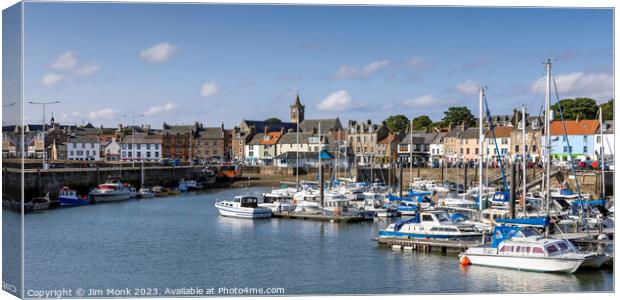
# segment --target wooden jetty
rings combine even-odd
[[[340,215],[328,215],[307,213],[295,212],[273,212],[272,216],[281,218],[292,219],[296,219],[309,220],[330,222],[343,223],[350,223],[367,221],[371,221],[374,219],[360,216]]]
[[[437,251],[444,253],[460,253],[470,247],[482,246],[482,241],[468,241],[446,240],[416,239],[394,238],[377,238],[379,245],[388,247],[393,249],[414,251],[429,252]]]

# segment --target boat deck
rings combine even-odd
[[[467,241],[445,240],[417,239],[389,238],[377,238],[379,245],[389,247],[396,250],[405,250],[427,252],[431,252],[436,251],[444,253],[460,253],[470,247],[482,246],[481,241]]]
[[[372,221],[372,218],[367,218],[358,216],[336,215],[327,215],[306,213],[292,212],[274,212],[271,216],[276,217],[290,219],[296,219],[309,220],[330,222],[345,223],[350,223],[368,221]]]
[[[588,234],[588,232],[580,232],[572,233],[556,234],[550,235],[551,237],[559,239],[567,239],[572,241],[575,240],[581,240],[588,239],[589,241],[589,236],[592,237],[592,241],[597,240],[597,236],[601,234],[598,230],[590,230],[589,235]],[[614,228],[605,228],[601,233],[605,234],[611,238],[609,239],[613,239],[614,232]]]

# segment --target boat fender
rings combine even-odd
[[[471,262],[467,256],[463,256],[460,260],[460,264],[463,265],[470,265],[471,263]]]
[[[597,239],[600,240],[609,240],[609,237],[605,234],[601,234],[599,235],[598,235]]]

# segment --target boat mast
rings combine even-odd
[[[550,203],[551,199],[550,192],[550,177],[551,155],[550,135],[551,115],[550,99],[551,85],[551,62],[549,58],[545,64],[546,74],[546,82],[545,105],[545,145],[546,151],[545,180],[546,184],[545,186],[546,210],[548,219],[550,215]],[[549,235],[549,227],[547,226],[545,231],[545,235]]]
[[[296,112],[296,160],[296,187],[299,188],[299,146],[300,148],[299,139],[299,124],[300,126],[299,117],[299,107],[297,107]]]
[[[479,176],[479,181],[478,185],[479,191],[478,190],[479,196],[479,210],[482,211],[483,209],[483,157],[484,159],[483,150],[484,139],[483,130],[483,107],[484,89],[481,85],[479,88],[479,144],[480,148],[479,153],[479,168],[478,172]]]
[[[318,124],[318,135],[319,147],[318,151],[319,165],[319,185],[321,189],[321,207],[323,207],[324,201],[323,197],[324,193],[323,176],[323,170],[321,154],[322,150],[321,128],[321,124],[319,121]]]
[[[604,146],[605,142],[603,132],[604,128],[603,119],[603,114],[602,107],[600,107],[599,116],[599,121],[601,146],[600,150],[601,172],[601,184],[602,182],[601,192],[602,198],[605,199],[605,174],[604,169],[605,171],[604,165],[605,167]]]
[[[413,182],[413,135],[412,137],[413,131],[413,117],[410,121],[410,129],[409,127],[410,135],[410,142],[409,146],[410,158],[410,171],[409,169],[410,175],[410,187]]]
[[[522,105],[522,119],[521,117],[522,125],[522,161],[523,167],[522,165],[523,171],[523,186],[522,195],[521,202],[522,200],[521,206],[524,207],[525,203],[525,198],[527,186],[526,187],[527,181],[527,168],[526,135],[526,128],[527,124],[526,119],[526,114],[525,116],[526,110],[525,105]]]

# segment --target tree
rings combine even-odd
[[[600,105],[601,110],[602,108],[603,114],[603,119],[606,120],[613,120],[613,119],[614,99],[612,99],[607,102]]]
[[[595,100],[590,98],[576,98],[574,99],[564,99],[560,101],[562,108],[562,115],[565,120],[586,119],[597,119],[598,107]],[[551,106],[552,110],[556,112],[554,116],[555,121],[561,119],[558,103],[556,103]]]
[[[460,106],[458,107],[449,107],[447,111],[444,112],[444,117],[441,121],[445,124],[449,124],[450,122],[454,124],[460,124],[464,122],[470,124],[474,121],[474,117],[469,109],[465,106]]]
[[[421,129],[427,129],[431,124],[432,126],[433,122],[428,116],[424,115],[423,115],[413,119],[412,123],[413,127],[414,130]]]
[[[281,120],[280,119],[275,117],[271,117],[271,118],[266,119],[264,122],[268,124],[277,124],[281,123]]]
[[[387,128],[393,133],[398,132],[404,132],[409,126],[409,120],[406,116],[402,115],[394,115],[389,117],[385,120]]]

